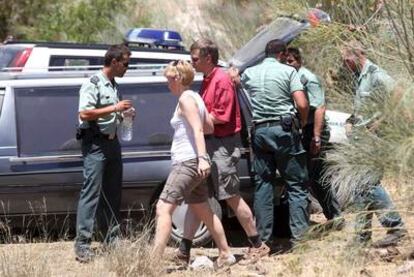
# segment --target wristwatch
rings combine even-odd
[[[199,157],[197,158],[202,159],[206,161],[210,164],[211,164],[211,160],[208,154],[207,153],[205,154],[197,156]]]

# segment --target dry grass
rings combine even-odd
[[[121,241],[120,247],[111,252],[102,252],[99,244],[93,245],[99,255],[91,264],[81,264],[75,261],[73,250],[73,242],[69,241],[43,243],[9,244],[0,246],[0,276],[93,276],[169,276],[173,277],[184,276],[307,276],[396,276],[396,269],[403,264],[408,253],[411,249],[411,242],[406,240],[398,248],[380,251],[367,248],[362,248],[352,244],[354,214],[346,214],[347,225],[344,230],[313,234],[313,238],[306,241],[296,247],[292,252],[276,254],[263,259],[259,263],[249,266],[236,265],[216,272],[209,270],[197,271],[176,269],[167,258],[172,256],[173,248],[168,248],[163,258],[150,256],[150,233],[148,228],[134,237]],[[401,209],[402,202],[397,201],[397,205],[404,218],[407,228],[411,234],[414,229],[414,218],[412,213]],[[193,256],[204,255],[214,259],[218,254],[217,249],[199,248],[192,251]],[[385,230],[374,220],[373,238],[377,239],[385,235]],[[322,214],[312,216],[313,222],[325,222]],[[232,248],[233,253],[241,255],[247,248]],[[389,188],[392,194],[396,192],[394,184],[390,184]],[[234,235],[228,233],[231,242]]]

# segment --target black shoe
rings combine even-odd
[[[185,267],[185,268],[189,265],[190,261],[190,255],[184,253],[179,249],[178,248],[174,250],[174,253],[171,260],[176,264],[176,265]]]
[[[91,250],[89,246],[77,246],[79,247],[75,247],[75,250],[76,260],[82,263],[88,263],[92,261],[94,259],[95,255],[93,251]]]
[[[372,247],[379,248],[383,248],[391,246],[396,246],[401,239],[407,235],[407,231],[404,229],[398,229],[400,230],[395,230],[387,233],[387,234],[384,238],[377,241],[372,244]]]

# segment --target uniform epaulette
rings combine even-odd
[[[95,85],[97,85],[99,81],[99,77],[95,75],[96,76],[92,76],[90,79],[90,82],[94,84]]]
[[[373,73],[374,72],[378,69],[377,66],[373,65],[370,65],[368,68],[367,72],[369,73]]]
[[[300,82],[301,80],[302,85],[306,85],[308,81],[307,77],[305,75],[301,75],[300,78]]]

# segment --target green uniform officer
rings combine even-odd
[[[306,153],[300,141],[299,122],[295,122],[295,104],[300,115],[302,126],[306,124],[309,106],[298,75],[295,69],[278,61],[283,60],[286,47],[281,40],[272,40],[266,46],[265,52],[266,56],[262,63],[245,70],[241,77],[241,84],[250,97],[253,115],[253,123],[252,146],[254,154],[255,185],[254,208],[258,231],[262,241],[271,242],[272,236],[274,215],[273,198],[273,188],[276,176],[276,170],[279,171],[287,186],[287,192],[289,207],[289,224],[292,235],[292,242],[299,240],[307,229],[309,225],[309,216],[308,211],[309,197],[307,185]]]
[[[380,98],[388,97],[393,87],[393,79],[383,70],[366,58],[365,52],[359,43],[353,42],[343,49],[342,58],[346,67],[356,75],[356,86],[354,100],[354,112],[351,117],[347,120],[347,134],[352,137],[352,129],[358,127],[369,127],[373,125],[381,113],[377,110],[372,110],[373,105],[369,103],[375,98],[382,97]],[[388,228],[386,237],[374,243],[373,246],[380,247],[385,247],[397,244],[400,239],[405,236],[407,232],[403,226],[405,226],[399,214],[395,209],[394,205],[389,195],[380,182],[381,177],[377,180],[367,186],[356,198],[356,206],[365,211],[358,215],[356,221],[357,241],[365,243],[371,239],[372,231],[371,232],[373,212],[375,212],[382,226]]]
[[[298,48],[291,47],[287,49],[286,62],[298,71],[299,77],[303,85],[309,101],[310,109],[307,125],[303,128],[302,137],[303,145],[307,152],[309,177],[310,181],[311,191],[321,205],[325,217],[329,220],[341,216],[340,206],[334,194],[332,193],[331,188],[326,182],[323,182],[322,174],[324,167],[324,161],[326,157],[326,146],[329,141],[330,133],[325,118],[325,93],[318,77],[302,65],[302,58]],[[343,218],[333,226],[338,229],[343,227]]]
[[[94,256],[90,248],[95,222],[98,226],[98,235],[107,246],[112,246],[119,234],[119,214],[121,198],[122,172],[121,148],[116,133],[121,120],[121,112],[131,107],[131,101],[127,100],[120,101],[115,77],[123,77],[128,67],[130,52],[125,45],[113,45],[108,50],[105,56],[105,62],[103,70],[92,77],[82,85],[80,90],[79,107],[80,130],[79,137],[82,141],[82,153],[84,160],[84,180],[80,195],[77,212],[75,251],[77,260],[81,262],[89,262]]]

